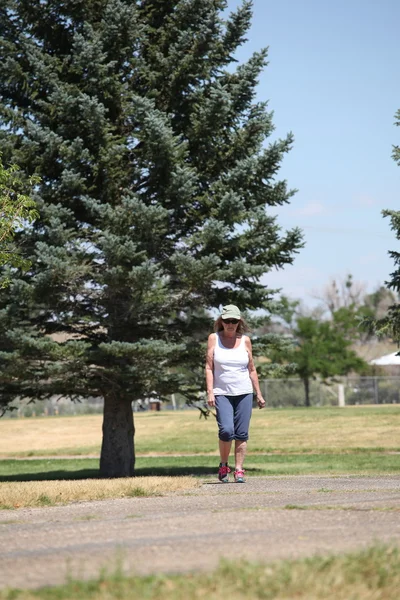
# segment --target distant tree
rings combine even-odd
[[[364,371],[368,365],[350,348],[351,343],[338,329],[332,321],[320,321],[311,317],[299,317],[294,330],[294,338],[297,346],[293,351],[290,358],[291,362],[296,363],[296,372],[302,380],[304,385],[306,406],[310,406],[310,381],[318,376],[323,379],[346,375],[352,371]]]
[[[18,162],[28,174],[38,173],[42,179],[35,196],[42,219],[29,230],[19,232],[16,239],[28,250],[33,266],[0,296],[0,403],[6,405],[15,395],[30,398],[99,396],[104,398],[103,439],[100,464],[101,475],[109,477],[133,475],[135,458],[132,401],[154,393],[163,396],[178,391],[192,399],[203,386],[204,342],[210,327],[210,311],[229,301],[251,310],[268,309],[272,294],[260,281],[265,272],[291,264],[303,241],[299,229],[283,232],[268,211],[288,202],[293,194],[277,176],[282,160],[293,144],[292,136],[266,144],[274,128],[266,103],[256,100],[258,78],[266,64],[266,50],[255,53],[245,64],[235,65],[234,53],[244,42],[251,23],[251,2],[246,0],[230,17],[224,18],[227,0],[76,0],[32,2],[27,0],[5,0],[0,9],[0,56],[2,67],[0,86],[0,140],[7,160]]]
[[[333,278],[325,285],[321,291],[315,291],[313,294],[314,298],[320,301],[323,307],[332,314],[342,308],[357,307],[361,305],[366,292],[366,285],[362,282],[355,282],[351,274],[347,274],[344,278]]]
[[[22,192],[26,186],[22,180],[21,175],[16,164],[6,169],[3,164],[0,155],[0,266],[6,266],[12,269],[26,269],[30,266],[30,262],[22,256],[20,250],[13,242],[16,231],[21,228],[34,221],[38,216],[35,203],[30,197]],[[3,287],[10,284],[10,275],[0,278],[0,286]],[[39,180],[37,178],[31,177],[28,182],[29,189]]]
[[[361,282],[354,281],[353,276],[349,273],[345,278],[333,279],[319,292],[314,292],[314,297],[320,301],[320,316],[325,315],[327,310],[330,319],[346,338],[356,344],[366,344],[375,336],[374,332],[362,325],[366,319],[375,320],[381,318],[395,301],[395,296],[392,291],[380,285],[371,293],[366,293],[366,285]]]
[[[269,331],[285,335],[287,345],[284,352],[278,348],[272,359],[275,364],[288,364],[291,372],[300,377],[304,385],[306,406],[310,406],[310,382],[317,377],[324,380],[345,375],[352,371],[362,372],[369,368],[367,364],[351,347],[353,341],[354,315],[349,308],[343,307],[333,313],[332,318],[322,318],[318,311],[311,315],[302,315],[303,307],[299,302],[282,298],[280,304],[276,302],[274,316]]]
[[[399,297],[398,292],[394,292],[383,285],[379,285],[372,293],[366,295],[363,302],[367,315],[369,310],[369,312],[372,317],[378,319],[383,317],[386,313],[389,307],[394,304]]]

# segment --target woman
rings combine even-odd
[[[230,470],[228,460],[233,439],[235,442],[235,465],[234,480],[238,483],[245,483],[243,464],[247,448],[248,432],[252,409],[254,388],[258,405],[260,409],[266,405],[261,393],[258,377],[252,356],[252,348],[250,338],[244,334],[248,329],[238,307],[234,305],[228,305],[223,307],[222,313],[214,325],[215,332],[208,337],[206,365],[207,402],[210,407],[216,407],[219,436],[220,463],[218,477],[221,482],[227,483]]]

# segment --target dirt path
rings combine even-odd
[[[85,578],[97,576],[103,566],[112,571],[119,561],[126,572],[142,574],[161,572],[180,572],[197,569],[211,569],[217,566],[219,559],[244,557],[262,561],[355,549],[379,541],[400,544],[400,476],[362,477],[350,476],[338,477],[294,476],[290,477],[251,477],[245,485],[205,482],[200,489],[186,494],[152,498],[138,498],[73,504],[68,506],[0,512],[0,587],[36,587],[64,582],[67,576]]]

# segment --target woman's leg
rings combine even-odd
[[[228,463],[230,453],[231,449],[232,441],[226,442],[220,439],[219,440],[219,441],[220,463]]]
[[[234,435],[234,430],[233,407],[230,398],[225,396],[220,395],[215,397],[216,414],[218,426],[220,461],[219,472],[218,476],[220,481],[227,482],[229,470],[228,465],[229,458],[232,442]]]
[[[231,443],[234,438],[235,427],[234,426],[234,411],[233,404],[230,397],[218,395],[215,398],[216,414],[218,426],[218,433],[220,445],[221,458],[221,462],[227,462],[231,446]]]
[[[247,449],[247,441],[239,440],[235,440],[235,471],[239,471],[243,470],[243,465]]]
[[[247,448],[247,444],[250,420],[251,419],[253,399],[253,393],[237,397],[234,409],[234,420],[235,442],[235,471],[242,471]]]

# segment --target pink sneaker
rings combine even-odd
[[[235,483],[245,483],[244,472],[246,472],[242,469],[243,470],[235,470],[234,475]]]
[[[231,471],[231,470],[228,465],[221,465],[221,463],[219,467],[218,478],[219,480],[224,483],[228,483],[229,482],[229,478],[228,475]]]

